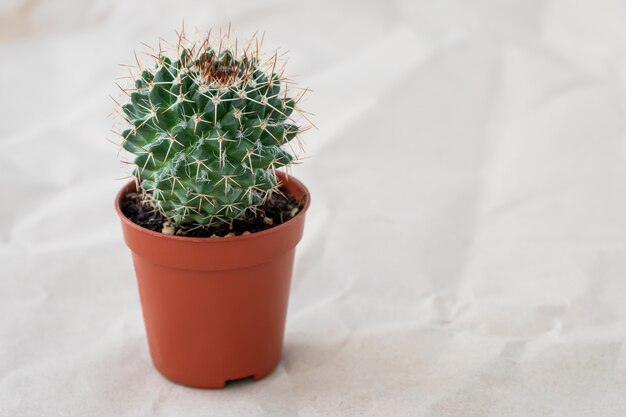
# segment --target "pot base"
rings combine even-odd
[[[223,379],[208,380],[198,383],[189,383],[183,382],[175,378],[170,377],[155,365],[155,367],[160,374],[169,381],[186,387],[202,389],[224,389],[227,383],[244,380],[251,378],[255,381],[258,381],[266,377],[274,371],[278,364],[269,370],[257,372],[247,376],[223,380]]]

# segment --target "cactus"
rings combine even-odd
[[[238,52],[237,41],[232,42],[229,29],[227,37],[222,36],[212,42],[210,34],[201,42],[190,42],[180,35],[175,60],[171,59],[161,50],[150,55],[155,62],[149,68],[137,63],[139,71],[133,72],[134,88],[124,89],[130,99],[121,107],[124,119],[131,126],[121,133],[124,149],[134,155],[133,174],[149,202],[173,223],[179,225],[190,223],[209,225],[215,222],[230,222],[263,203],[280,185],[275,171],[294,162],[294,154],[284,147],[303,131],[292,118],[296,104],[306,90],[301,88],[298,97],[289,97],[291,82],[282,75],[284,68],[277,70],[277,53],[265,63],[259,57],[259,41],[255,38]]]

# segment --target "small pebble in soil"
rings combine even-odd
[[[173,235],[177,232],[176,231],[175,227],[171,222],[167,221],[163,223],[163,227],[162,228],[161,233],[168,235]]]

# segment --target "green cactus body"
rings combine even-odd
[[[275,170],[291,163],[294,157],[282,147],[298,134],[299,129],[290,119],[296,103],[287,96],[286,85],[277,73],[262,70],[257,57],[245,53],[237,57],[232,49],[215,50],[203,43],[200,51],[194,51],[197,47],[183,48],[177,61],[173,61],[159,53],[155,66],[151,69],[143,69],[141,75],[137,77],[128,102],[122,106],[125,118],[133,126],[123,132],[123,147],[134,155],[134,174],[153,206],[176,224],[195,223],[203,225],[231,220],[263,203],[265,198],[278,187]]]

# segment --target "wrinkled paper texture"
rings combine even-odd
[[[2,90],[0,101],[0,416],[9,416],[469,416],[545,416],[626,416],[626,114],[626,5],[623,1],[455,0],[269,2],[5,0],[0,5],[0,45]],[[274,372],[261,382],[237,382],[220,391],[193,390],[167,382],[151,366],[132,265],[111,203],[127,172],[108,141],[115,78],[127,75],[117,63],[133,63],[132,50],[163,36],[171,40],[184,18],[188,28],[226,27],[231,21],[242,36],[266,29],[266,46],[290,50],[289,71],[315,90],[302,105],[314,114],[318,129],[305,134],[310,157],[292,171],[310,187],[313,197],[304,237],[298,248],[282,362]]]

